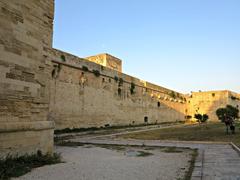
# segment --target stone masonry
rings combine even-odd
[[[45,47],[52,47],[52,37],[54,5],[53,1],[45,0],[0,0],[0,156],[4,156],[7,154],[16,154],[21,155],[27,153],[35,153],[38,149],[44,153],[53,151],[53,134],[54,122],[48,119],[49,99],[49,79],[50,75],[48,65],[45,56]]]
[[[189,96],[139,79],[122,73],[122,60],[108,54],[102,54],[85,58],[81,58],[52,48],[52,44],[54,9],[54,0],[0,0],[0,158],[8,154],[17,155],[36,153],[39,149],[44,153],[53,153],[53,129],[103,127],[124,125],[153,124],[168,122],[185,121],[187,116],[192,116],[196,113],[208,113],[211,120],[216,120],[215,112],[217,108],[230,104],[240,108],[240,95],[229,91],[224,91],[193,93]]]

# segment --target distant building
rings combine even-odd
[[[218,121],[218,116],[217,118],[216,111],[217,109],[222,107],[226,107],[226,105],[231,105],[239,109],[240,105],[240,95],[234,92],[226,90],[222,90],[224,91],[217,91],[197,92],[192,92],[187,98],[187,104],[186,115],[188,116],[192,116],[194,120],[194,115],[199,113],[202,114],[208,114],[209,116],[209,120],[212,121]]]

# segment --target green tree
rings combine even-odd
[[[176,95],[174,91],[171,91],[169,95],[173,98],[175,99],[176,97]]]
[[[221,108],[217,109],[216,114],[219,117],[217,118],[223,122],[225,122],[226,117],[230,117],[231,118],[234,120],[239,118],[239,112],[238,108],[231,106],[232,105],[228,105],[224,108]]]
[[[206,114],[203,114],[202,117],[202,123],[206,122],[209,118],[210,117]]]
[[[224,108],[221,108],[217,109],[216,114],[217,115],[219,120],[224,123],[225,123],[226,127],[226,131],[228,135],[228,131],[229,127],[233,126],[234,128],[233,124],[234,120],[238,118],[239,118],[239,112],[238,108],[234,107],[230,105],[228,105]],[[231,133],[234,133],[234,129],[233,132]]]
[[[132,81],[130,89],[131,94],[134,94],[135,92],[135,85]]]
[[[199,121],[199,124],[202,123],[206,122],[209,118],[210,117],[206,114],[201,115],[203,114],[195,114],[194,118],[195,116],[195,120],[196,118],[198,123]]]
[[[225,108],[219,108],[218,110],[217,108],[216,114],[219,120],[223,122],[225,121],[225,117],[227,113],[227,109]]]

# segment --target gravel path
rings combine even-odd
[[[34,170],[30,173],[17,179],[20,180],[174,180],[183,177],[188,168],[189,164],[188,162],[191,158],[192,150],[183,150],[182,152],[174,153],[165,153],[160,148],[152,149],[129,147],[123,150],[109,149],[92,146],[93,147],[79,147],[75,148],[71,147],[57,147],[56,151],[62,153],[63,159],[66,163],[42,167]],[[154,154],[152,155],[143,157],[129,156],[127,152],[137,152],[139,151],[144,151]]]
[[[199,154],[197,158],[192,176],[192,180],[240,180],[240,157],[238,153],[234,150],[230,144],[224,143],[202,142],[178,141],[172,141],[150,140],[139,140],[121,139],[117,139],[113,137],[106,139],[102,138],[80,138],[72,139],[71,141],[86,143],[103,144],[111,144],[134,145],[141,145],[143,144],[147,146],[159,146],[188,147],[194,149],[198,149]]]

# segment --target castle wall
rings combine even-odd
[[[73,128],[81,128],[111,126],[144,124],[145,123],[154,123],[184,121],[185,115],[191,115],[193,118],[195,113],[208,114],[211,121],[218,121],[215,112],[217,108],[224,107],[228,104],[240,108],[240,95],[229,91],[220,91],[193,93],[187,100],[183,94],[153,84],[122,73],[122,65],[120,60],[108,54],[104,54],[102,63],[93,58],[92,62],[52,48],[52,33],[54,6],[54,0],[0,0],[0,122],[0,158],[8,154],[15,155],[22,155],[26,153],[34,153],[40,150],[44,153],[51,153],[53,149],[53,129],[56,122],[56,129]]]
[[[52,27],[54,8],[53,0],[0,0],[0,157],[10,154],[15,155],[19,155],[27,153],[35,153],[38,149],[44,153],[48,152],[51,153],[53,149],[53,134],[54,122],[47,119],[48,114],[49,94],[49,74],[48,67],[45,62],[45,47],[52,47]]]
[[[228,104],[229,104],[239,109],[240,111],[240,94],[239,94],[229,91]]]
[[[223,108],[227,106],[228,104],[238,108],[240,107],[240,99],[238,99],[238,94],[228,91],[208,91],[206,92],[193,92],[191,96],[187,99],[187,110],[186,114],[191,116],[194,117],[194,115],[198,113],[203,114],[208,114],[209,116],[209,120],[212,121],[219,121],[215,111],[219,108]],[[233,98],[232,97],[237,97],[235,98],[237,99]]]
[[[146,117],[148,123],[155,123],[179,121],[184,121],[185,102],[180,99],[172,99],[169,95],[173,91],[149,83],[116,71],[107,68],[100,65],[54,49],[49,49],[49,54],[48,59],[53,62],[52,66],[53,70],[51,83],[50,100],[50,113],[56,123],[56,129],[73,128],[103,127],[107,125],[113,126],[124,125],[129,125],[144,124],[146,121]],[[95,76],[94,72],[99,71],[100,75]],[[88,68],[88,71],[84,71],[83,67]],[[64,56],[65,61],[62,60],[61,56]]]

